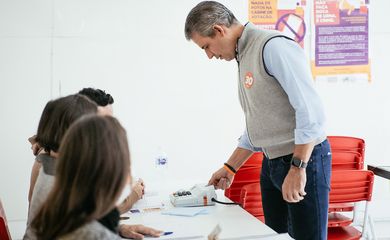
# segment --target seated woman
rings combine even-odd
[[[87,97],[98,105],[98,113],[101,115],[106,115],[113,116],[113,110],[114,98],[110,94],[103,90],[95,88],[84,88],[78,93]],[[136,181],[131,188],[131,192],[127,198],[117,207],[121,215],[122,214],[128,212],[131,208],[138,200],[142,198],[144,191],[145,186],[143,180],[141,179]],[[125,234],[125,237],[135,237],[131,235],[130,236]],[[137,228],[142,228],[141,226]],[[143,232],[142,230],[139,232]]]
[[[40,149],[33,167],[30,189],[29,201],[31,197],[27,224],[27,228],[23,239],[36,239],[35,233],[31,231],[30,225],[38,210],[42,205],[53,186],[57,153],[62,138],[69,126],[77,119],[86,114],[95,113],[102,114],[100,106],[105,106],[104,103],[112,104],[113,100],[111,96],[100,90],[96,92],[98,96],[106,102],[98,101],[94,98],[90,98],[88,94],[81,95],[79,94],[71,95],[53,100],[47,103],[42,113],[37,132],[37,136],[33,137],[35,148]],[[131,193],[117,208],[113,208],[108,214],[99,220],[105,226],[113,232],[127,238],[142,239],[144,235],[159,236],[160,231],[152,228],[141,225],[133,225],[121,224],[118,230],[115,223],[119,220],[120,213],[126,212],[136,201],[142,197],[144,187],[142,182],[136,182]],[[100,104],[98,107],[95,103]]]
[[[112,96],[104,91],[104,90],[92,88],[84,88],[77,94],[85,96],[90,100],[97,104],[97,108],[98,114],[103,115],[113,115],[113,106],[114,100]],[[32,168],[30,180],[30,187],[28,197],[29,204],[31,201],[32,195],[39,173],[40,168],[41,170],[42,161],[47,155],[44,149],[37,141],[37,134],[28,139],[31,144],[31,148],[33,151],[33,153],[36,157]],[[118,207],[118,209],[121,214],[129,211],[136,201],[142,198],[144,191],[145,186],[141,179],[133,184],[131,193],[129,195]],[[55,101],[51,101],[46,107],[48,113],[52,111],[48,108],[52,108],[56,105]],[[40,131],[44,131],[43,126]],[[47,117],[45,121],[49,121]],[[57,121],[58,125],[61,121]]]
[[[39,162],[42,167],[38,168],[37,179],[34,186],[31,190],[32,194],[29,208],[26,233],[23,239],[35,239],[35,236],[31,229],[30,225],[32,220],[36,215],[38,210],[46,199],[54,183],[55,168],[58,149],[62,139],[71,124],[83,115],[97,113],[97,105],[84,96],[80,95],[70,95],[68,96],[59,98],[48,102],[45,107],[42,113],[38,127],[36,140],[43,149],[39,155],[37,155],[37,162]]]
[[[140,179],[133,183],[131,189],[131,193],[114,209],[106,216],[99,221],[108,227],[112,228],[113,222],[114,224],[119,217],[119,215],[128,212],[137,201],[143,197],[144,193],[145,185],[142,179]],[[98,113],[101,115],[106,115],[113,116],[113,110],[114,98],[110,94],[103,90],[95,88],[84,88],[78,93],[87,97],[98,105]],[[143,225],[135,225],[121,224],[119,227],[119,233],[122,237],[136,239],[142,239],[144,235],[159,236],[160,231]]]
[[[122,126],[115,118],[108,116],[91,115],[81,118],[70,127],[63,140],[59,152],[54,186],[47,199],[32,222],[32,227],[39,239],[122,239],[114,233],[97,221],[107,214],[115,207],[124,188],[130,177],[130,157],[126,133]]]

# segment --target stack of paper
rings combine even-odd
[[[191,217],[195,216],[199,214],[208,214],[208,210],[207,208],[199,207],[177,207],[175,208],[167,209],[163,211],[162,210],[162,214],[167,215],[184,216]]]

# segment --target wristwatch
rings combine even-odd
[[[299,168],[305,168],[307,167],[307,163],[306,163],[300,159],[295,157],[292,157],[291,161],[291,165],[296,167]]]

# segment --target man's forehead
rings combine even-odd
[[[196,43],[200,48],[204,47],[203,45],[207,43],[208,39],[210,39],[210,37],[205,37],[200,35],[199,33],[195,32],[193,33],[192,33],[191,37],[192,41]]]

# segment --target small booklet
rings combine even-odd
[[[164,204],[161,198],[158,193],[159,192],[145,192],[143,198],[137,201],[130,210],[131,213],[141,213],[147,212],[158,211],[164,209]]]

